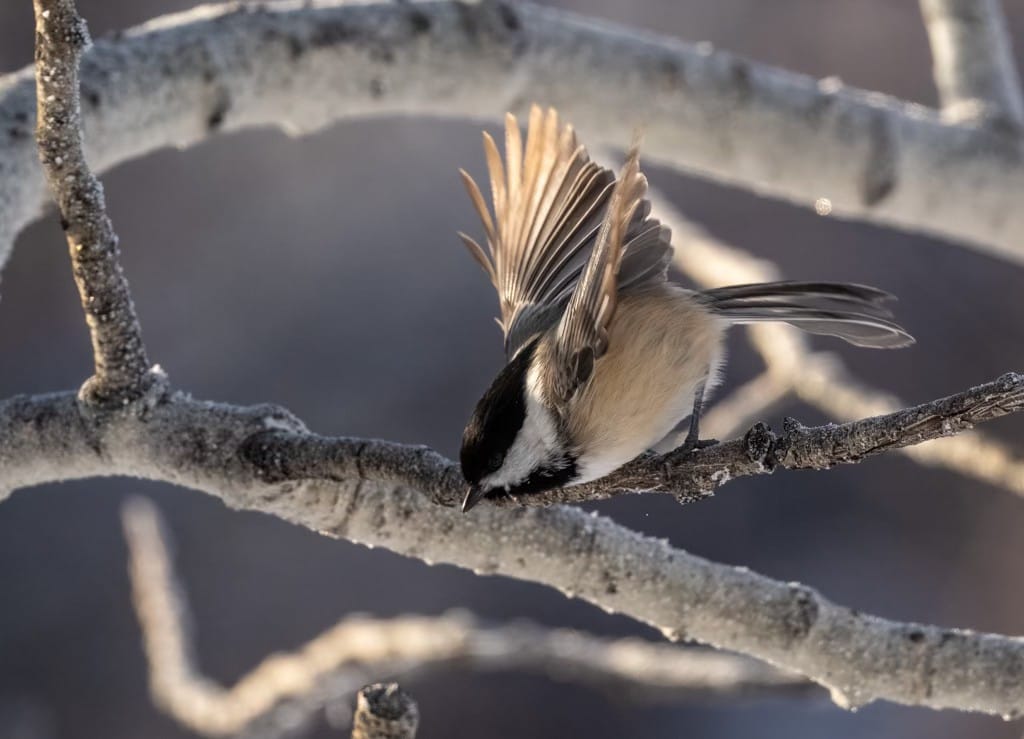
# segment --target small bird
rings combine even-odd
[[[507,361],[476,407],[462,437],[461,470],[469,486],[461,508],[466,512],[487,496],[524,495],[599,479],[656,445],[689,416],[689,429],[682,450],[698,448],[701,409],[718,376],[725,330],[732,324],[781,321],[812,333],[835,336],[861,347],[898,348],[915,340],[892,320],[885,303],[894,296],[867,285],[825,282],[778,282],[722,287],[704,291],[687,290],[668,281],[667,270],[672,252],[669,229],[650,216],[646,178],[641,172],[635,142],[618,177],[590,160],[571,126],[562,124],[555,109],[530,111],[525,151],[516,117],[507,114],[504,164],[492,136],[483,135],[494,209],[493,217],[478,186],[464,170],[459,171],[485,232],[490,254],[465,233],[458,234],[498,292]]]

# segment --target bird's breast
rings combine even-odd
[[[667,284],[638,294],[621,296],[609,333],[609,350],[596,362],[593,376],[574,401],[569,417],[569,435],[578,453],[579,482],[585,482],[605,475],[654,446],[691,413],[695,388],[711,374],[709,384],[713,384],[725,326],[692,298],[690,293],[673,285]]]

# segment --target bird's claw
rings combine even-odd
[[[682,444],[675,450],[674,454],[683,457],[688,456],[695,451],[705,449],[716,445],[720,443],[717,439],[699,439],[695,437],[687,437]]]

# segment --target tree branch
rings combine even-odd
[[[395,683],[369,685],[358,692],[352,739],[414,739],[419,725],[419,711],[416,702]]]
[[[109,406],[130,402],[142,396],[156,376],[147,374],[149,365],[127,283],[118,260],[118,240],[106,211],[102,186],[90,170],[83,154],[78,71],[80,53],[90,44],[86,23],[78,16],[73,0],[35,0],[36,36],[36,82],[38,109],[36,136],[40,160],[61,215],[61,222],[67,236],[73,271],[92,338],[96,374],[80,390],[83,401]]]
[[[966,241],[1005,258],[1024,262],[1024,211],[1016,206],[1024,187],[1024,154],[1017,140],[985,128],[951,124],[932,111],[887,97],[764,66],[727,53],[581,18],[553,8],[486,0],[478,3],[443,0],[411,3],[322,1],[201,8],[155,21],[114,40],[98,42],[83,59],[83,81],[90,104],[85,114],[93,160],[100,170],[159,147],[189,145],[217,132],[272,124],[300,134],[345,119],[374,115],[408,114],[496,118],[535,101],[556,106],[579,126],[587,143],[622,145],[642,123],[645,155],[658,162],[810,206],[819,196],[831,199],[833,213]],[[0,134],[0,159],[10,166],[0,184],[0,263],[4,262],[15,234],[36,216],[45,196],[37,172],[26,157],[25,122],[33,112],[27,72],[0,79],[0,120],[11,134]]]
[[[782,386],[788,386],[796,398],[841,421],[893,413],[906,404],[891,395],[869,387],[852,376],[839,359],[831,354],[812,351],[804,334],[784,324],[761,324],[745,328],[753,346],[765,362],[768,374]],[[649,194],[658,219],[671,228],[676,249],[673,259],[676,265],[702,287],[715,287],[727,284],[772,281],[781,278],[775,265],[716,239],[704,229],[685,218],[673,204],[652,189]],[[901,449],[902,453],[921,464],[948,469],[986,482],[1024,497],[1024,462],[1016,451],[977,430]]]
[[[836,425],[805,427],[787,418],[785,431],[780,437],[763,424],[756,424],[743,437],[692,452],[672,451],[664,455],[647,454],[599,480],[590,483],[528,495],[518,499],[499,499],[491,502],[503,506],[578,503],[609,498],[623,493],[668,492],[684,504],[705,498],[723,484],[740,477],[771,473],[778,469],[826,469],[841,463],[854,463],[876,454],[956,434],[976,424],[1024,409],[1024,375],[1010,373],[994,381],[951,396],[884,415]],[[358,475],[415,486],[421,484],[424,461],[438,465],[444,484],[434,495],[435,502],[447,506],[457,506],[464,495],[465,484],[455,467],[430,450],[387,443],[335,439],[275,430],[253,437],[240,453],[257,468],[262,479],[273,482],[313,479],[336,479]]]
[[[991,123],[1019,133],[1024,125],[1024,100],[1000,0],[919,0],[932,51],[933,72],[945,115],[950,121]]]
[[[329,702],[340,700],[364,682],[402,675],[415,680],[436,668],[507,669],[543,670],[554,676],[588,683],[643,699],[677,700],[690,694],[717,695],[807,694],[810,682],[741,656],[632,639],[604,639],[568,629],[550,629],[524,623],[486,629],[465,613],[452,613],[436,618],[408,616],[387,621],[355,616],[344,619],[293,653],[269,657],[227,689],[201,676],[194,654],[194,642],[185,624],[190,623],[188,603],[169,554],[162,522],[154,505],[141,498],[128,501],[122,515],[128,549],[133,599],[143,636],[154,701],[182,724],[205,735],[227,735],[249,730],[254,724],[274,725],[273,713],[284,706],[294,723],[296,713],[312,714]]]
[[[324,533],[430,561],[455,564],[482,574],[499,574],[541,583],[650,624],[674,639],[686,638],[748,654],[803,674],[832,689],[836,701],[854,706],[880,698],[917,705],[1008,714],[1024,710],[1024,641],[1008,637],[888,621],[834,605],[807,587],[776,582],[742,569],[712,563],[572,507],[501,509],[484,505],[465,515],[433,501],[455,502],[462,485],[456,466],[428,449],[361,440],[327,439],[311,435],[301,444],[302,425],[286,412],[268,405],[243,408],[197,401],[182,393],[164,397],[149,406],[84,419],[73,394],[16,398],[0,403],[0,465],[8,488],[83,477],[125,475],[182,484],[218,496],[231,507],[262,511]],[[724,473],[712,480],[714,471],[753,471],[748,450],[759,440],[795,466],[811,466],[849,459],[912,441],[950,431],[1017,407],[1021,377],[1010,376],[974,391],[903,412],[880,426],[870,420],[832,430],[790,428],[783,448],[766,429],[707,450],[670,470],[671,479],[704,479],[715,485],[724,483]],[[318,467],[326,472],[324,478],[285,477],[282,470]],[[324,451],[328,459],[283,458],[288,449]],[[815,443],[836,444],[835,456]]]

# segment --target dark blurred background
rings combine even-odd
[[[431,445],[454,456],[466,415],[502,359],[492,290],[454,237],[457,229],[479,230],[456,175],[457,166],[482,169],[478,130],[466,123],[406,119],[348,123],[300,140],[267,130],[219,137],[187,151],[162,151],[112,170],[103,179],[152,358],[195,395],[240,403],[271,401],[286,405],[318,432],[381,437]],[[208,675],[229,684],[270,651],[294,648],[349,612],[433,614],[464,606],[490,619],[522,618],[609,634],[656,634],[539,586],[438,567],[332,540],[259,514],[233,512],[199,492],[127,480],[108,480],[23,490],[0,506],[0,736],[181,738],[189,734],[150,705],[117,512],[126,495],[150,495],[167,515],[197,624],[199,661]],[[1024,600],[1019,564],[1024,554],[1024,501],[994,487],[890,455],[826,473],[792,473],[735,482],[711,501],[683,508],[664,495],[628,498],[597,506],[617,520],[700,555],[815,586],[840,603],[889,617],[1014,634],[1024,631]],[[908,234],[816,216],[810,207],[796,208],[654,168],[650,179],[694,218],[725,239],[778,262],[787,277],[859,281],[878,285],[901,295],[900,317],[920,341],[908,352],[861,352],[829,342],[865,380],[914,402],[938,397],[1024,366],[1022,268]],[[654,706],[612,701],[603,693],[526,674],[472,674],[452,671],[407,685],[421,703],[423,737],[739,737],[1020,737],[1022,727],[999,719],[878,704],[847,714],[824,700],[716,701]],[[647,0],[632,2],[566,0],[560,4],[589,14],[724,47],[777,65],[934,105],[927,43],[914,0]],[[0,314],[0,397],[75,387],[91,372],[88,342],[57,221],[53,213],[24,232],[4,273]],[[78,0],[96,36],[192,5],[190,0]],[[33,34],[30,0],[0,2],[0,73],[29,64]],[[759,370],[755,356],[734,335],[726,391]],[[1024,418],[987,424],[985,431],[1012,444],[1024,439]],[[1006,1],[1019,56],[1024,46],[1024,2]],[[821,414],[792,403],[768,421],[790,414],[815,423]],[[322,724],[315,736],[340,735]]]

